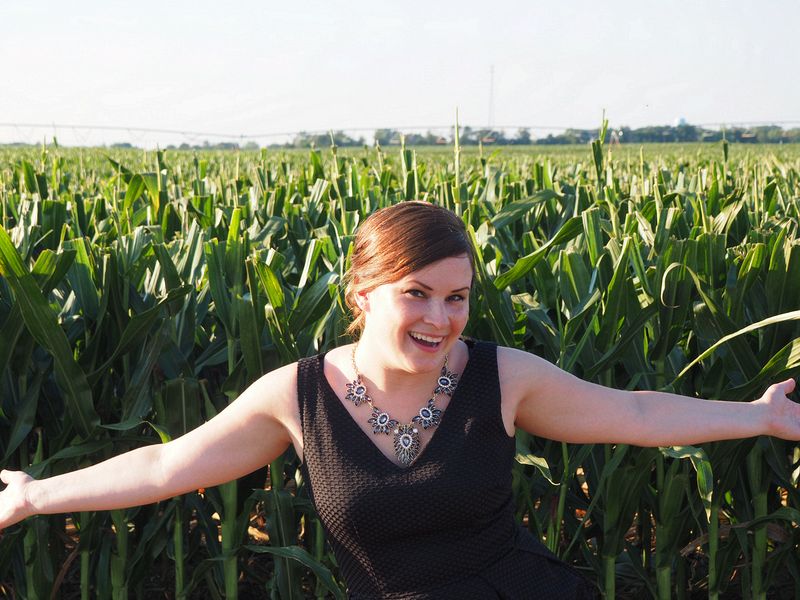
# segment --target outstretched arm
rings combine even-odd
[[[247,474],[272,461],[286,449],[295,433],[296,381],[296,365],[289,365],[265,375],[246,390],[240,397],[213,419],[194,430],[166,444],[157,444],[139,448],[84,469],[42,480],[34,480],[23,472],[3,471],[0,477],[7,486],[0,494],[0,530],[31,515],[94,510],[107,510],[147,504],[184,493],[197,488],[214,486]]]
[[[744,438],[763,434],[794,440],[800,439],[800,405],[786,398],[796,387],[792,379],[770,386],[761,398],[752,402],[713,401],[660,392],[644,391],[622,391],[586,382],[529,353],[500,347],[498,357],[505,405],[507,392],[511,401],[504,408],[508,421],[529,432],[556,440],[578,443],[626,443],[641,446],[689,445],[715,440]]]

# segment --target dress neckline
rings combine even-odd
[[[326,400],[338,407],[333,410],[339,411],[342,418],[349,422],[347,426],[357,431],[352,436],[358,440],[359,436],[363,442],[369,445],[373,454],[377,453],[378,459],[395,470],[402,472],[407,472],[424,462],[429,455],[429,447],[436,442],[443,430],[453,418],[447,417],[456,406],[456,402],[462,395],[461,391],[467,378],[471,373],[473,362],[473,352],[476,344],[474,340],[461,338],[467,346],[468,352],[467,361],[459,378],[458,384],[446,408],[443,412],[440,423],[433,432],[429,440],[425,443],[416,459],[407,466],[399,465],[382,451],[380,447],[373,441],[372,435],[362,429],[345,406],[344,401],[336,392],[325,374],[324,361],[327,352],[320,354],[318,358],[318,365]]]

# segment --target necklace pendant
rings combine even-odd
[[[401,425],[394,430],[394,443],[395,453],[400,463],[406,466],[410,465],[418,456],[421,448],[418,429],[409,423],[405,425]]]
[[[422,407],[417,415],[411,421],[420,425],[425,429],[438,426],[441,420],[442,410],[436,407],[432,397],[428,402],[427,406]]]
[[[356,407],[365,402],[371,404],[371,399],[367,392],[366,386],[364,385],[359,375],[357,379],[350,383],[345,384],[347,390],[345,398],[353,402]]]
[[[376,434],[382,433],[387,435],[399,425],[398,421],[392,419],[388,413],[374,406],[372,408],[372,416],[368,421],[373,427],[373,433]]]
[[[434,391],[434,395],[441,393],[450,396],[453,394],[457,386],[458,380],[458,375],[448,370],[446,363],[441,370],[439,377],[437,380],[437,386]]]

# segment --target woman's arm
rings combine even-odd
[[[0,494],[0,530],[31,515],[94,510],[107,510],[151,503],[202,487],[214,486],[247,474],[270,462],[280,455],[297,435],[296,365],[289,365],[265,375],[247,389],[240,397],[213,419],[194,430],[166,444],[157,444],[139,448],[87,468],[42,480],[35,480],[21,472],[3,471],[0,476],[7,487]]]
[[[795,388],[794,379],[773,385],[758,400],[751,402],[731,402],[706,400],[659,392],[643,391],[622,391],[586,382],[529,353],[508,348],[498,348],[498,359],[504,402],[504,420],[534,434],[557,440],[578,443],[626,443],[641,446],[687,445],[715,440],[744,438],[764,434],[789,439],[800,439],[800,405],[786,398]]]

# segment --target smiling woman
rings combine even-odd
[[[20,472],[1,472],[7,487],[0,495],[0,529],[33,514],[113,509],[148,503],[232,480],[274,460],[292,444],[302,460],[302,471],[352,598],[436,600],[558,598],[593,597],[595,589],[517,523],[511,490],[516,428],[553,439],[581,443],[622,443],[650,446],[680,445],[765,434],[800,440],[800,408],[786,397],[795,388],[792,379],[773,385],[754,402],[709,401],[664,393],[622,391],[585,382],[526,352],[463,338],[474,275],[473,252],[462,221],[450,212],[423,202],[405,202],[376,212],[365,221],[356,235],[346,295],[358,341],[278,369],[261,377],[215,418],[169,443],[144,447],[79,471],[37,481]]]
[[[454,257],[463,257],[470,274],[469,280],[456,291],[462,294],[468,294],[474,275],[474,251],[466,233],[464,223],[452,212],[425,202],[405,202],[376,212],[370,216],[358,230],[347,278],[346,300],[354,318],[348,330],[352,335],[360,332],[364,325],[363,308],[356,297],[385,283],[395,282],[439,260]]]

